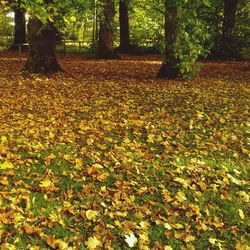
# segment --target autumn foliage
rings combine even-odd
[[[122,60],[102,61],[70,55],[59,57],[60,65],[68,71],[51,76],[24,75],[18,72],[26,60],[14,54],[5,52],[0,54],[0,239],[1,249],[166,249],[249,249],[247,239],[247,228],[249,224],[249,163],[250,149],[249,78],[249,62],[206,62],[201,75],[191,80],[164,80],[155,78],[162,60],[159,56],[141,57],[123,56]]]

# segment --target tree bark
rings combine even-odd
[[[26,25],[25,14],[25,10],[21,8],[17,7],[19,8],[15,9],[15,25],[14,40],[14,44],[21,44],[26,43]]]
[[[178,65],[179,61],[176,57],[174,48],[177,41],[177,21],[178,11],[177,7],[173,4],[169,6],[168,0],[165,0],[165,53],[165,60],[162,64],[162,65],[158,74],[158,77],[163,78],[176,78],[179,74],[179,70]]]
[[[115,5],[113,0],[104,0],[103,5],[103,15],[101,18],[99,34],[97,57],[101,59],[112,59],[116,58],[116,55],[114,51],[114,30],[113,30],[115,11]]]
[[[235,38],[234,33],[236,18],[238,0],[224,0],[224,16],[222,32],[222,37],[221,42],[220,51],[222,58],[227,59],[233,59],[235,56]]]
[[[128,4],[128,0],[120,0],[119,5],[119,13],[120,31],[120,51],[124,52],[128,52],[130,47],[129,27],[129,23]]]
[[[29,49],[28,58],[24,70],[33,73],[39,73],[43,74],[60,71],[61,69],[57,61],[55,52],[56,44],[56,30],[51,23],[46,26],[48,27],[44,27],[41,21],[36,17],[30,17],[28,25],[28,33]]]

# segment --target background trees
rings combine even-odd
[[[47,27],[51,31],[52,26],[58,30],[64,39],[84,40],[84,48],[91,48],[99,58],[108,59],[116,57],[115,48],[119,47],[121,52],[136,53],[163,53],[166,47],[164,66],[169,65],[168,70],[162,68],[159,75],[168,77],[166,72],[171,68],[173,76],[190,77],[199,71],[201,65],[196,63],[199,58],[209,56],[225,59],[245,58],[249,56],[248,50],[249,46],[249,18],[250,4],[243,0],[197,0],[193,1],[189,0],[169,1],[162,0],[158,1],[150,0],[105,0],[45,1],[33,1],[7,0],[1,2],[2,16],[6,16],[6,14],[15,8],[16,12],[16,18],[23,21],[17,21],[15,26],[16,34],[21,33],[20,23],[24,23],[23,9],[27,12],[29,16],[36,17],[41,21],[42,26],[36,32],[40,29],[44,31]],[[2,32],[8,30],[11,26],[6,19],[2,23]],[[19,41],[14,38],[14,43],[23,43],[24,39]],[[55,44],[49,48],[55,50]],[[19,39],[25,35],[18,35]],[[24,34],[24,27],[21,32]],[[54,38],[49,41],[54,42]],[[176,15],[172,14],[176,11]]]

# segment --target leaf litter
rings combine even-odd
[[[155,78],[161,59],[157,56],[138,57],[126,56],[120,61],[99,61],[71,55],[59,57],[60,63],[74,78],[61,74],[49,77],[39,76],[24,76],[18,73],[24,60],[13,53],[1,53],[0,92],[0,237],[1,249],[205,249],[249,249],[249,204],[250,108],[249,62],[207,62],[200,76],[188,81],[164,81]]]

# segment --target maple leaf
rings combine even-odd
[[[94,237],[90,237],[89,236],[88,241],[85,242],[87,247],[89,248],[87,249],[93,250],[97,248],[102,246],[101,240],[100,242],[96,237],[97,236],[92,236]]]

